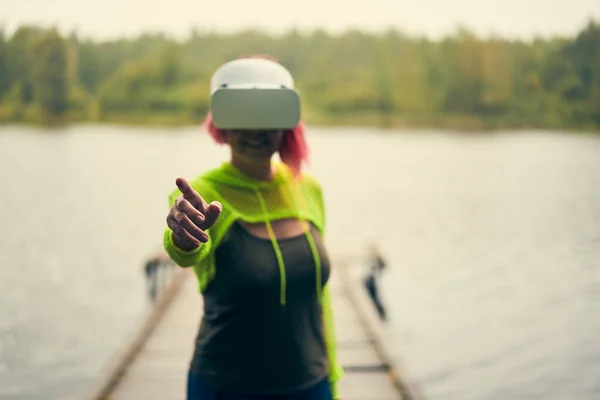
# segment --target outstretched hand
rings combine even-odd
[[[201,245],[201,243],[206,243],[209,239],[205,231],[213,225],[219,216],[222,210],[222,205],[215,200],[208,205],[198,192],[194,190],[184,178],[176,178],[176,184],[182,193],[176,200],[167,217],[167,225],[173,232],[173,239],[176,246],[184,250],[191,250]]]

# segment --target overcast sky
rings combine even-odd
[[[600,23],[600,0],[372,0],[212,0],[0,0],[0,23],[5,25],[9,33],[21,24],[30,22],[56,26],[64,32],[75,30],[83,36],[101,39],[136,35],[142,32],[159,31],[178,37],[185,37],[194,26],[203,29],[212,28],[222,31],[238,30],[247,26],[258,27],[277,33],[294,26],[307,29],[319,27],[335,32],[352,27],[375,31],[393,26],[412,34],[423,34],[435,38],[454,31],[457,25],[463,25],[482,35],[496,33],[505,36],[527,38],[535,36],[573,35],[592,18]]]

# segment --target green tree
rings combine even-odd
[[[33,41],[41,34],[42,30],[36,27],[28,26],[22,26],[16,31],[8,42],[9,66],[9,73],[12,81],[10,86],[14,85],[18,92],[19,101],[25,104],[30,104],[33,100],[33,91],[31,79],[31,67],[33,64],[30,53]]]
[[[5,38],[5,36],[3,29],[0,33],[0,102],[5,94],[9,89],[11,85],[11,80],[12,80],[10,68],[10,58],[8,44]]]
[[[479,112],[480,108],[483,89],[482,64],[482,43],[471,33],[465,30],[459,32],[458,37],[447,44],[447,50],[451,51],[453,56],[448,60],[450,64],[449,68],[453,76],[453,80],[446,99],[445,107],[447,111],[468,114],[475,114]]]
[[[54,116],[58,116],[66,113],[68,106],[69,94],[67,67],[67,51],[64,39],[60,36],[56,30],[49,30],[36,39],[33,43],[31,53],[32,70],[31,77],[33,92],[36,102],[47,115]]]

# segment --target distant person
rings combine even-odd
[[[159,288],[161,283],[160,279],[162,275],[160,270],[172,266],[172,261],[167,254],[163,252],[159,252],[148,259],[144,266],[144,270],[146,277],[147,282],[149,299],[152,301],[154,301],[158,295]]]
[[[212,75],[210,109],[204,124],[216,143],[229,145],[231,160],[189,181],[183,178],[176,178],[177,189],[172,193],[164,241],[166,251],[179,266],[194,268],[204,300],[204,311],[189,369],[187,392],[187,400],[325,400],[340,399],[337,383],[343,374],[337,360],[329,286],[331,265],[323,239],[325,227],[325,210],[320,183],[314,177],[302,172],[302,164],[308,156],[300,115],[300,103],[291,74],[279,63],[263,57],[252,57],[229,61]],[[275,152],[279,154],[282,163],[272,161]],[[199,148],[197,154],[200,159],[207,150]]]
[[[378,278],[386,267],[386,263],[383,258],[377,246],[372,244],[370,251],[369,258],[369,270],[367,275],[364,280],[364,285],[381,319],[385,321],[387,319],[385,307],[384,306],[379,295],[379,287]]]

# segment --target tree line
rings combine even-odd
[[[260,53],[274,56],[292,72],[302,96],[306,122],[316,124],[367,124],[383,126],[417,126],[468,129],[505,128],[600,129],[600,24],[590,21],[575,37],[539,38],[527,41],[492,37],[478,37],[464,28],[438,41],[407,35],[395,29],[377,34],[353,30],[334,35],[323,30],[304,32],[292,29],[282,35],[272,35],[259,30],[246,30],[230,34],[193,31],[186,40],[176,41],[162,34],[146,34],[133,39],[97,41],[61,34],[56,30],[34,26],[22,26],[10,35],[0,32],[0,122],[64,123],[76,121],[187,124],[201,121],[208,109],[210,76],[223,62],[248,54]]]

